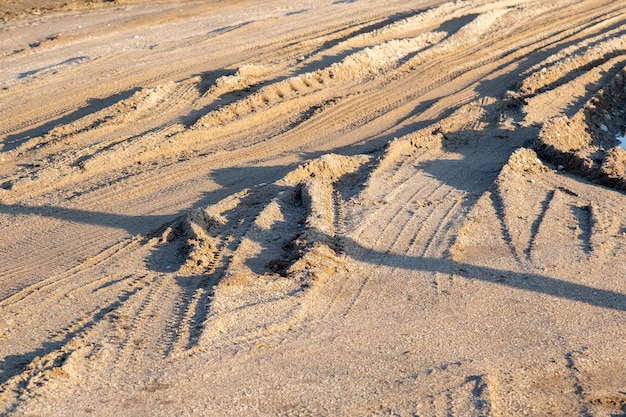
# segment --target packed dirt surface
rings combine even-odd
[[[67,6],[50,13],[20,15],[0,24],[0,414],[20,416],[194,416],[626,416],[626,150],[618,145],[626,130],[626,1],[442,0],[212,0],[180,2],[119,2],[86,9]]]
[[[106,5],[120,4],[120,1],[124,4],[137,3],[142,0],[76,0],[78,1],[59,0],[46,0],[42,1],[32,0],[0,0],[0,21],[5,22],[11,20],[23,19],[28,17],[39,16],[53,12],[88,9]]]

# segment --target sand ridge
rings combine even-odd
[[[617,145],[626,127],[625,1],[616,1],[351,1],[307,0],[300,1],[120,2],[96,8],[60,10],[5,21],[0,32],[0,169],[0,415],[522,416],[535,415],[616,416],[626,412],[624,315],[626,151]]]

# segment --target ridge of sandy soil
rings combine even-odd
[[[626,128],[626,1],[453,1],[305,0],[298,1],[122,2],[108,7],[47,13],[0,24],[0,385],[0,415],[441,416],[626,416],[626,290],[626,151],[617,145]]]

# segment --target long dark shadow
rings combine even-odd
[[[72,123],[90,114],[95,113],[115,103],[128,98],[132,96],[135,92],[139,91],[139,88],[134,88],[102,99],[96,98],[89,100],[88,105],[77,109],[70,113],[44,123],[44,124],[33,127],[23,132],[8,135],[4,139],[0,139],[0,143],[2,146],[2,151],[8,151],[16,148],[27,141],[28,139],[46,134],[55,127]]]
[[[626,311],[626,294],[608,290],[596,288],[534,273],[516,272],[457,262],[450,259],[440,258],[416,257],[376,252],[362,246],[346,237],[343,239],[349,243],[345,246],[356,250],[348,250],[348,255],[360,261],[374,264],[427,272],[437,272],[456,275],[468,279],[474,279],[495,284],[546,295],[599,307],[620,311]]]
[[[150,230],[155,229],[172,220],[178,215],[146,215],[136,216],[92,211],[54,206],[28,206],[19,204],[11,205],[0,204],[0,213],[15,215],[34,215],[51,218],[54,218],[65,221],[86,224],[98,225],[111,228],[127,230],[131,234],[135,234],[145,232],[145,225],[150,224],[154,226]]]

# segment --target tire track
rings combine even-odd
[[[345,245],[344,241],[347,228],[346,221],[346,213],[344,205],[345,203],[338,190],[335,188],[332,195],[333,205],[333,224],[334,234],[333,239],[334,243],[333,248],[337,254],[341,256],[345,255]]]
[[[39,105],[33,106],[32,101],[17,102],[2,122],[1,126],[9,123],[14,119],[19,120],[6,127],[0,127],[0,136],[16,133],[54,120],[62,119],[62,116],[71,114],[77,111],[82,111],[78,114],[88,115],[92,113],[93,105],[89,105],[89,101],[98,101],[106,103],[109,98],[123,95],[125,91],[130,91],[133,87],[126,86],[120,79],[107,83],[108,88],[105,94],[93,96],[93,92],[99,90],[87,87],[88,83],[84,82],[83,89],[71,82],[60,83],[59,85],[69,85],[74,87],[60,92],[61,96],[57,96],[54,105],[65,102],[66,97],[70,91],[72,100],[64,106],[50,111],[50,106],[43,107]],[[94,74],[89,74],[88,79],[96,80],[108,79],[103,70],[110,63],[122,58],[123,53],[117,52],[82,62],[80,68],[72,68],[76,70],[80,69],[82,73],[86,73],[90,66],[102,71],[102,75]],[[45,91],[44,86],[49,84],[49,80],[41,79],[31,85],[22,87],[27,89],[24,96],[31,99],[41,97],[40,91]],[[76,79],[75,74],[65,74],[67,79]],[[29,116],[34,113],[37,116]],[[16,114],[11,117],[11,113]]]
[[[323,120],[319,123],[321,124],[322,123],[326,123],[327,121],[328,120]]]
[[[438,207],[433,209],[424,220],[422,223],[422,227],[415,235],[412,240],[406,253],[411,256],[436,258],[445,256],[447,250],[451,247],[450,240],[454,235],[455,225],[459,225],[462,212],[463,201],[463,197],[455,196],[456,190],[450,189],[445,197],[452,196],[450,203],[442,202],[442,206],[447,208]],[[429,223],[435,223],[435,226],[428,236],[422,240],[425,243],[420,251],[413,251],[421,240],[417,237],[422,230],[427,230],[425,226]],[[442,217],[431,220],[433,214],[439,211],[444,212],[438,214]]]
[[[116,300],[110,303],[106,307],[92,310],[84,317],[73,321],[62,333],[55,336],[60,340],[50,347],[39,349],[22,356],[25,362],[22,370],[8,377],[7,381],[3,380],[0,386],[0,403],[4,411],[14,411],[18,404],[26,400],[30,394],[33,384],[40,386],[44,385],[50,378],[55,369],[61,368],[72,353],[86,346],[84,341],[103,319],[122,305],[140,289],[136,288],[119,294]]]
[[[380,243],[371,247],[365,254],[361,255],[359,259],[366,259],[370,262],[375,259],[374,252],[381,253],[381,260],[373,263],[385,265],[389,263],[396,265],[399,261],[387,262],[383,259],[389,256],[405,255],[413,259],[414,248],[418,246],[422,247],[421,251],[424,255],[432,249],[432,241],[444,231],[444,236],[449,230],[448,225],[453,222],[460,223],[458,209],[462,206],[458,199],[453,198],[450,211],[444,211],[437,203],[428,205],[414,212],[400,228],[400,233],[396,236],[383,238],[384,232],[389,229],[387,225],[381,236]],[[364,296],[367,286],[372,283],[370,277],[361,277],[362,282],[341,316],[347,317],[360,298]],[[396,283],[401,275],[396,272],[405,268],[401,266],[393,266],[388,274],[390,283]],[[456,191],[442,184],[435,191],[431,196],[443,190],[442,200],[445,201],[448,196]],[[435,257],[445,256],[445,250],[449,248],[449,241],[445,246],[437,251]],[[420,235],[430,232],[430,238],[420,239]],[[407,199],[402,203],[397,203],[399,208],[413,199]],[[385,214],[377,213],[374,216],[386,218]],[[395,219],[390,219],[389,224],[397,223]],[[389,249],[382,251],[383,247],[389,247]],[[409,269],[414,266],[406,264]],[[445,241],[445,236],[440,238]],[[375,249],[380,246],[380,250]]]
[[[169,341],[166,334],[158,331],[163,320],[167,318],[175,308],[175,302],[178,298],[179,293],[173,283],[171,277],[164,275],[153,275],[138,292],[116,311],[116,330],[123,335],[117,343],[115,357],[111,365],[112,372],[118,379],[123,379],[127,369],[132,368],[133,364],[143,360],[142,357],[154,356],[158,358],[163,356],[166,350],[166,346]]]
[[[424,187],[415,187],[416,178],[422,177],[418,172],[411,180],[403,181],[401,186],[393,190],[406,186],[413,185],[412,189],[417,188],[417,191],[407,197],[400,192],[396,193],[397,197],[389,200],[390,206],[377,210],[368,217],[387,220],[377,234],[378,238],[371,245],[363,246],[362,253],[358,255],[358,259],[367,259],[373,263],[384,264],[383,260],[375,261],[376,257],[384,257],[391,253],[404,253],[404,248],[407,244],[402,245],[398,238],[397,230],[401,230],[399,235],[406,234],[413,236],[413,226],[420,221],[413,216],[409,216],[404,207],[407,202],[414,201],[417,196],[423,195],[424,190],[429,190],[425,196],[427,199],[443,189],[444,185],[434,181],[427,181]],[[346,287],[349,291],[350,299],[346,304],[341,306],[342,313],[339,315],[345,318],[349,315],[352,309],[364,292],[366,287],[371,281],[369,275],[363,276],[355,274],[352,284]],[[364,234],[366,229],[371,229],[370,225],[359,228],[353,235],[356,242],[362,242],[367,240]],[[397,219],[404,214],[403,222],[399,224]],[[387,237],[388,232],[392,232],[395,238]],[[365,219],[364,225],[370,223]],[[381,253],[375,257],[374,253]],[[390,216],[387,212],[393,212]]]
[[[412,168],[416,161],[420,161],[428,155],[429,151],[422,151],[409,158],[402,159],[399,165],[389,167],[388,159],[397,157],[393,154],[387,154],[381,160],[378,167],[374,169],[370,176],[381,176],[390,171],[391,180],[387,182],[390,186],[395,186],[390,193],[386,195],[385,190],[377,189],[372,194],[366,182],[365,188],[356,196],[357,201],[376,201],[379,196],[385,196],[385,201],[393,204],[386,204],[378,209],[374,209],[376,214],[367,215],[362,222],[356,226],[355,231],[344,230],[344,239],[353,241],[362,246],[363,249],[350,249],[363,253],[358,256],[359,259],[373,259],[370,255],[379,245],[388,231],[393,225],[398,227],[398,218],[405,213],[403,209],[404,204],[396,203],[400,201],[405,202],[412,201],[418,196],[425,195],[425,199],[436,193],[442,186],[431,182],[423,187],[411,187],[407,178],[411,178],[415,174]],[[326,321],[331,315],[337,315],[345,317],[360,295],[368,281],[370,277],[362,277],[358,274],[350,274],[345,281],[339,284],[339,288],[334,292],[330,301],[322,314],[322,321]],[[371,243],[363,236],[371,229],[377,229],[377,238]],[[372,219],[385,218],[387,222],[379,228],[375,227]],[[348,302],[348,307],[344,306],[343,299],[351,298],[353,302]],[[406,194],[407,189],[412,190],[410,194]],[[347,256],[353,256],[348,251]],[[337,312],[338,308],[342,313]]]
[[[213,288],[224,276],[228,268],[230,258],[237,249],[249,225],[244,226],[245,221],[236,223],[230,231],[222,238],[219,246],[207,266],[207,270],[202,274],[195,285],[191,286],[193,289],[191,297],[185,300],[186,306],[175,329],[176,336],[168,350],[168,354],[185,351],[198,346],[205,327],[205,323],[210,313],[211,298],[213,294]]]
[[[22,288],[17,292],[7,297],[0,300],[0,308],[5,309],[14,307],[35,295],[40,296],[45,293],[49,294],[68,281],[80,274],[96,269],[100,266],[111,261],[117,257],[124,255],[126,251],[133,249],[142,243],[142,238],[135,238],[126,240],[114,245],[77,265],[59,274],[51,276]]]
[[[427,9],[421,28],[412,19],[422,13],[399,1],[366,10],[362,1],[323,5],[337,14],[304,9],[294,21],[284,10],[261,11],[258,4],[217,21],[193,13],[210,11],[206,4],[141,21],[143,25],[181,22],[197,26],[179,33],[193,36],[112,57],[98,69],[98,59],[23,83],[27,93],[76,78],[78,82],[54,100],[40,120],[25,98],[7,112],[5,130],[26,122],[23,131],[75,118],[71,104],[78,103],[89,113],[88,91],[69,100],[73,92],[91,86],[95,95],[124,86],[164,89],[151,102],[96,127],[88,116],[76,118],[73,126],[63,126],[78,144],[65,150],[59,142],[37,148],[42,138],[25,138],[24,153],[1,165],[4,173],[29,176],[36,181],[1,192],[2,201],[53,207],[72,193],[72,206],[96,213],[89,226],[28,215],[8,227],[0,257],[9,260],[0,277],[8,296],[1,301],[2,320],[14,320],[8,351],[27,335],[22,353],[39,371],[61,367],[73,348],[87,339],[111,354],[80,359],[79,375],[93,380],[61,379],[38,388],[36,372],[23,368],[6,386],[25,391],[16,413],[43,414],[36,401],[48,399],[50,409],[64,410],[55,390],[79,404],[93,387],[101,388],[93,401],[120,397],[120,405],[110,401],[111,413],[143,411],[152,406],[174,415],[185,405],[210,404],[218,415],[228,400],[252,413],[284,411],[317,369],[337,391],[383,372],[367,404],[399,401],[397,393],[407,388],[401,409],[378,403],[380,413],[447,415],[500,415],[496,375],[447,361],[466,346],[434,346],[424,341],[426,324],[469,334],[472,330],[437,321],[436,307],[470,308],[485,281],[457,271],[448,253],[458,226],[505,162],[502,157],[534,132],[520,126],[517,112],[507,120],[508,133],[494,121],[507,87],[535,74],[563,49],[578,55],[588,46],[621,32],[624,2],[499,2],[461,1]],[[575,249],[568,247],[563,259],[574,254],[586,263],[599,245],[596,234],[605,233],[608,250],[619,250],[624,227],[619,208],[601,208],[549,186],[528,203],[527,230],[517,239],[504,190],[491,193],[497,219],[487,209],[491,226],[498,225],[522,271],[501,269],[518,283],[495,281],[486,284],[514,291],[494,293],[521,303],[497,311],[514,318],[527,311],[529,297],[555,295],[560,303],[544,303],[545,316],[578,300],[552,289],[525,288],[525,278],[550,286],[561,279],[533,269],[545,264],[538,248],[554,239],[546,225],[551,223]],[[353,155],[379,149],[382,142],[422,126],[405,153],[389,150],[369,177],[358,194],[346,197],[344,184],[307,189],[331,193],[315,214],[312,207],[289,206],[289,210],[310,210],[309,223],[267,218],[258,227],[275,240],[257,241],[251,227],[276,198],[277,190],[265,193],[254,185],[274,181],[298,162],[332,151]],[[177,213],[236,192],[250,186],[252,196],[213,210],[225,222],[213,229],[203,224],[212,254],[189,270],[165,272],[150,262],[166,253],[181,264],[179,249],[195,245],[185,232],[155,243],[146,235],[121,241],[119,237],[168,224],[168,216],[144,213]],[[285,237],[296,228],[301,236],[321,225],[320,241],[332,249],[312,262],[333,271],[332,251],[347,261],[325,277],[314,277],[299,289],[295,278],[281,276],[263,262],[278,253]],[[412,50],[375,75],[341,80],[323,71],[360,50],[410,38],[430,30],[448,34],[425,48]],[[270,70],[244,87],[211,98],[206,75],[251,63],[259,62]],[[360,371],[352,360],[312,365],[321,356],[307,345],[319,343],[316,349],[372,354],[372,370]],[[606,303],[585,301],[601,316],[623,310],[616,280],[601,282],[615,298]],[[562,345],[571,344],[565,331],[544,320],[535,332],[547,346],[556,335]],[[203,130],[188,121],[220,109],[232,110],[232,116]],[[296,346],[307,360],[292,378],[280,354]],[[442,367],[415,372],[412,381],[393,381],[394,374],[409,374],[405,367],[432,360],[432,354]],[[504,346],[507,336],[524,335],[511,319],[514,330],[483,326],[477,313],[476,330],[492,332]],[[205,380],[195,375],[175,375],[199,358],[214,369]],[[451,305],[450,288],[465,277],[474,293],[458,295],[468,302]],[[366,316],[382,328],[399,323],[398,330],[385,330],[366,340],[360,333]],[[215,285],[233,276],[229,305],[215,302]],[[278,377],[263,377],[246,367],[267,359]],[[432,308],[433,315],[418,323],[393,315]],[[594,290],[593,274],[584,274],[572,288]],[[55,312],[48,317],[26,317],[36,303]],[[145,381],[173,381],[167,392],[155,393]],[[280,401],[253,390],[263,385],[286,394]],[[182,400],[171,395],[191,382],[198,387]],[[420,356],[405,360],[404,345],[421,349]],[[44,179],[52,169],[69,165],[75,169]],[[327,414],[343,399],[337,396],[323,403]],[[251,374],[239,387],[227,378]],[[202,74],[167,84],[167,80],[189,73]],[[114,380],[92,385],[91,381],[112,375]],[[476,270],[494,274],[503,265]],[[42,365],[31,356],[41,353],[48,362]],[[99,253],[79,262],[79,255],[92,252]],[[233,388],[245,394],[226,399]],[[123,80],[104,86],[108,76]],[[25,310],[17,319],[3,314]],[[48,277],[37,270],[56,268]],[[51,336],[55,344],[39,350]],[[516,268],[505,253],[503,264]],[[106,269],[122,258],[122,267]],[[242,397],[253,393],[256,405]],[[514,299],[522,288],[527,299]],[[310,78],[287,79],[310,72]],[[454,119],[457,108],[467,116]],[[297,409],[314,410],[309,402]],[[283,250],[291,256],[300,247]],[[29,120],[17,119],[21,109]],[[417,26],[398,29],[395,23]],[[213,389],[200,387],[209,379]]]
[[[343,125],[341,124],[355,125],[355,123],[347,121],[344,118],[343,120],[338,116],[334,117],[334,121],[329,121],[327,117],[321,117],[319,121],[311,126],[309,123],[302,127],[314,129],[323,125],[328,126],[329,122],[335,125]],[[363,97],[354,105],[360,106],[371,101],[369,97]],[[383,113],[389,109],[386,108],[377,112],[378,114]],[[334,112],[327,112],[334,114],[339,115],[343,112],[336,111]],[[439,82],[435,85],[440,85],[444,82]],[[298,141],[297,137],[296,139],[291,140],[294,141]],[[356,122],[357,125],[362,122]]]

